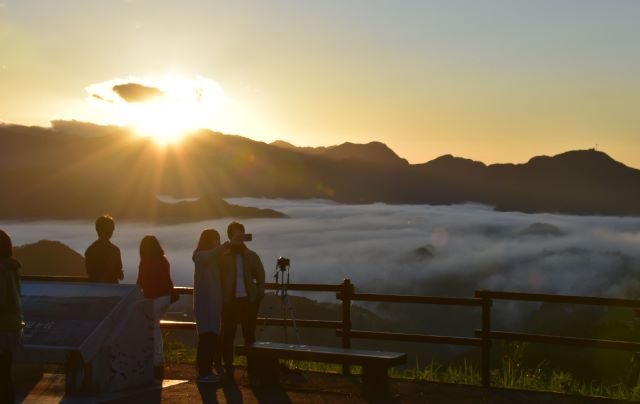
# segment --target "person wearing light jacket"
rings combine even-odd
[[[221,342],[220,338],[222,302],[221,279],[219,260],[221,253],[228,243],[223,246],[220,245],[220,235],[215,229],[205,229],[201,234],[192,258],[195,264],[194,275],[193,305],[198,337],[197,356],[196,360],[198,375],[197,381],[202,383],[219,381],[222,372],[221,353]],[[212,373],[212,365],[216,369],[216,373]]]

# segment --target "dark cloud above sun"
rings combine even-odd
[[[143,102],[163,97],[166,93],[157,88],[135,83],[126,83],[124,84],[119,84],[112,87],[112,91],[124,100],[130,103]]]

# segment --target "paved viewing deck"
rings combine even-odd
[[[363,403],[370,402],[362,398],[359,379],[333,374],[311,372],[293,372],[284,377],[282,389],[261,390],[251,388],[246,379],[244,369],[236,369],[237,387],[218,386],[214,384],[198,385],[194,382],[195,370],[193,365],[177,364],[166,367],[166,379],[162,389],[158,386],[137,391],[107,394],[95,397],[63,397],[64,379],[62,375],[47,374],[37,383],[21,386],[19,393],[21,402],[26,403],[118,403],[240,403],[244,404],[261,403]],[[580,404],[610,404],[627,402],[615,400],[530,391],[514,390],[428,382],[417,382],[395,379],[390,382],[391,397],[373,402],[408,403],[445,403],[468,404],[476,403],[507,404]]]

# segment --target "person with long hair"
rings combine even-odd
[[[194,287],[193,304],[198,336],[197,359],[198,382],[209,383],[219,382],[222,371],[221,347],[220,335],[222,298],[219,261],[220,254],[226,246],[220,246],[220,235],[215,229],[205,229],[201,234],[192,258],[195,264],[194,275]],[[216,369],[216,373],[212,373],[212,366]]]
[[[154,352],[153,361],[155,378],[159,379],[163,379],[163,371],[164,363],[162,334],[160,328],[160,321],[162,317],[166,312],[171,303],[171,297],[173,290],[173,284],[170,273],[170,265],[158,240],[154,235],[146,235],[142,240],[140,244],[140,260],[137,283],[141,288],[145,298],[153,299],[154,343]]]
[[[20,280],[19,273],[20,263],[13,258],[13,249],[11,239],[7,233],[0,229],[0,403],[15,403],[15,392],[11,375],[11,371],[13,355],[20,345],[24,324],[20,298]]]

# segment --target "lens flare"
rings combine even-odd
[[[138,135],[153,138],[160,146],[178,142],[188,133],[197,129],[214,127],[222,115],[227,103],[227,99],[221,87],[213,80],[199,76],[194,79],[174,76],[170,76],[159,79],[143,79],[137,78],[117,79],[91,85],[86,88],[89,95],[88,100],[92,107],[99,109],[105,120],[113,124],[133,127]],[[123,98],[113,90],[115,86],[121,86],[128,84],[136,84],[149,88],[156,89],[162,95],[142,102],[134,102]]]

